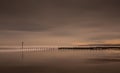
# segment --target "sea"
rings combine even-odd
[[[101,50],[79,49],[58,49],[59,46],[26,46],[23,48],[20,47],[22,46],[1,46],[0,49],[0,73],[120,73],[120,50],[118,49],[109,49]]]

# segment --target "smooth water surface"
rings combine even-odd
[[[0,52],[0,69],[1,73],[120,73],[120,50],[60,50],[56,48],[50,48],[46,47],[48,48],[37,48],[31,49],[33,48],[21,49],[20,48],[16,49],[12,48],[13,49],[1,49]]]

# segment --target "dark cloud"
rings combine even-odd
[[[100,40],[101,41],[108,40],[112,40],[117,39],[115,40],[120,39],[120,37],[119,33],[117,34],[108,34],[106,35],[107,34],[103,35],[96,36],[98,35],[91,37],[93,38],[86,39],[92,41],[92,40],[95,41],[99,40],[98,41]]]
[[[74,25],[72,26],[79,25],[79,27],[95,27],[100,26],[101,28],[105,26],[113,27],[113,25],[118,26],[120,22],[118,22],[120,18],[119,12],[120,12],[119,8],[120,8],[119,2],[120,2],[119,0],[56,0],[58,1],[54,0],[1,0],[0,5],[0,29],[3,30],[8,30],[31,31],[38,31],[45,30],[53,28],[60,26],[69,25]],[[115,21],[116,19],[118,23],[110,24],[106,24],[104,23],[109,22],[110,23]]]

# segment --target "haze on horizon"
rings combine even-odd
[[[120,44],[120,1],[118,0],[0,0],[0,45],[14,45],[18,44],[22,41],[23,41],[28,45],[73,45],[92,44]]]

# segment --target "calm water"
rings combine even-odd
[[[19,49],[12,49],[14,48],[9,49],[5,49],[5,48],[0,50],[0,72],[3,73],[38,73],[120,73],[120,50],[59,50],[56,48],[52,48],[30,49],[32,48],[22,50],[18,48]]]

